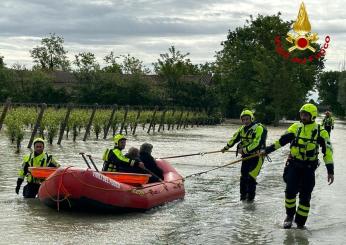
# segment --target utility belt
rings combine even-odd
[[[298,168],[305,168],[312,169],[314,170],[318,168],[319,164],[319,160],[310,161],[308,160],[303,160],[292,157],[290,157],[287,161],[286,166],[291,165]]]

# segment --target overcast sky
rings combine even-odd
[[[214,61],[215,52],[221,49],[220,43],[226,39],[228,31],[244,25],[250,15],[272,15],[281,12],[284,20],[296,19],[301,1],[295,0],[286,1],[268,0],[182,0],[176,1],[170,0],[60,0],[0,0],[0,55],[5,57],[5,63],[9,66],[17,62],[31,68],[32,62],[29,51],[40,44],[40,40],[51,33],[55,33],[65,39],[65,48],[71,61],[78,52],[91,52],[95,54],[102,65],[102,57],[113,51],[116,55],[129,54],[143,60],[146,65],[158,60],[159,54],[167,52],[169,47],[173,45],[179,50],[190,53],[190,58],[193,63],[203,63],[207,61]],[[318,32],[321,44],[326,34],[331,37],[330,46],[327,50],[326,70],[340,70],[340,64],[344,61],[346,52],[346,0],[341,0],[304,0],[309,17],[313,32]]]

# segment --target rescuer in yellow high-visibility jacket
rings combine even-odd
[[[115,144],[113,149],[106,149],[103,155],[104,164],[103,165],[102,171],[117,172],[139,172],[137,167],[141,168],[145,168],[143,163],[137,159],[131,159],[123,155],[122,150],[125,148],[127,139],[122,134],[118,134],[113,137],[114,143]]]
[[[326,130],[328,133],[330,137],[331,130],[334,129],[334,118],[333,118],[331,113],[330,111],[326,111],[325,113],[325,117],[323,118],[322,125]]]
[[[243,110],[240,116],[243,125],[236,131],[231,139],[227,144],[221,151],[224,152],[239,142],[237,149],[237,152],[241,154],[242,158],[247,157],[258,152],[265,147],[265,144],[267,132],[266,128],[261,124],[254,121],[254,116],[252,111],[248,110]],[[263,162],[264,158],[263,156],[259,156],[243,161],[242,160],[240,183],[240,200],[253,201],[255,197],[256,193],[256,186],[257,184],[256,179],[261,169]]]
[[[24,156],[22,166],[19,172],[19,176],[17,180],[17,184],[15,190],[16,193],[19,194],[20,187],[23,182],[25,177],[27,178],[27,185],[24,186],[23,190],[23,194],[24,198],[35,198],[38,192],[40,185],[43,180],[38,178],[34,178],[29,171],[29,167],[60,167],[59,163],[54,159],[52,155],[50,155],[44,151],[44,147],[45,141],[41,138],[36,138],[33,143],[34,148],[34,152]]]
[[[290,152],[284,172],[284,181],[286,182],[285,199],[286,217],[284,221],[284,228],[291,228],[294,218],[298,228],[304,228],[309,213],[311,196],[315,183],[315,171],[319,164],[318,161],[319,147],[322,148],[323,157],[328,173],[328,181],[331,185],[334,180],[334,175],[333,154],[328,132],[320,125],[314,122],[318,114],[316,105],[310,104],[304,104],[300,110],[300,116],[301,122],[295,123],[290,126],[285,134],[280,137],[276,142],[265,149],[265,154],[268,154],[289,143],[290,143]],[[296,208],[296,197],[299,192],[299,204]]]

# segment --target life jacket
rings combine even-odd
[[[53,160],[52,155],[47,155],[49,154],[45,152],[35,157],[33,153],[28,154],[30,155],[29,156],[24,157],[22,168],[19,173],[19,177],[23,178],[26,177],[28,183],[36,183],[40,184],[43,180],[44,179],[34,178],[29,171],[29,167],[57,167],[57,165],[53,163],[52,158]]]
[[[115,172],[121,170],[121,167],[133,167],[135,162],[139,162],[135,160],[132,160],[123,155],[123,154],[120,149],[116,148],[115,148],[111,150],[110,149],[106,149],[103,155],[104,164],[102,170],[104,171]]]
[[[256,148],[255,150],[263,149],[266,147],[266,143],[267,133],[268,132],[267,128],[260,123],[254,123],[245,133],[245,127],[242,128],[239,135],[240,137],[240,142],[237,147],[238,149],[240,146],[244,148],[251,144],[255,138],[256,136],[256,128],[260,126],[263,128],[263,132],[261,136],[261,139],[259,144]]]
[[[319,148],[318,139],[320,138],[321,126],[322,125],[316,124],[316,126],[311,130],[302,132],[305,125],[301,124],[297,129],[295,137],[290,146],[290,154],[293,159],[300,161],[309,161],[314,162],[318,161]]]
[[[112,150],[108,149],[106,149],[103,155],[103,158],[104,162],[103,169],[101,170],[111,172],[116,172],[116,164],[112,162],[109,161],[109,155]]]

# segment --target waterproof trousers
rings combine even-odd
[[[26,198],[35,198],[38,193],[40,185],[41,184],[33,183],[26,183],[28,184],[24,186],[23,191],[23,197]]]
[[[256,157],[252,158],[242,162],[241,170],[240,185],[240,200],[246,200],[250,201],[254,200],[256,193],[256,186],[257,184],[256,179],[259,173],[263,163],[263,157]],[[242,156],[245,157],[247,156]]]
[[[308,217],[310,206],[311,195],[315,184],[315,171],[318,165],[318,162],[308,162],[292,160],[289,160],[285,168],[284,173],[284,181],[286,182],[285,199],[285,204],[286,212],[287,216],[293,217],[295,214],[295,222],[300,226],[304,226]],[[296,197],[299,192],[299,204],[296,208]]]

